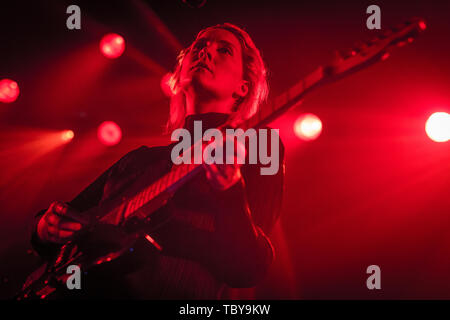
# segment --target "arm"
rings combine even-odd
[[[130,162],[139,152],[143,150],[143,146],[129,153],[124,156],[112,166],[106,170],[86,188],[73,199],[65,204],[71,209],[75,210],[79,212],[83,212],[99,204],[104,194],[105,185],[111,176],[119,174],[128,166]],[[36,252],[45,259],[49,259],[55,255],[61,244],[41,239],[38,234],[37,229],[39,224],[43,218],[44,214],[48,214],[51,208],[42,210],[36,214],[35,219],[36,219],[33,233],[31,239],[31,243]]]
[[[223,208],[227,208],[218,215],[216,223],[219,237],[225,241],[220,241],[220,245],[226,253],[220,262],[229,266],[229,277],[234,280],[234,287],[247,287],[256,285],[264,276],[274,257],[273,247],[267,235],[269,234],[280,214],[283,190],[284,176],[284,149],[280,143],[280,164],[278,172],[274,175],[260,175],[260,165],[244,165],[242,171],[243,181],[222,193],[220,203]]]
[[[261,176],[259,165],[246,165],[241,168],[243,178],[231,187],[223,191],[215,190],[208,194],[209,201],[215,205],[209,210],[214,211],[215,220],[215,232],[210,232],[196,228],[188,224],[173,221],[160,230],[152,234],[164,249],[163,254],[194,260],[200,263],[213,273],[217,278],[233,287],[250,287],[255,285],[265,274],[273,258],[273,251],[270,241],[267,236],[279,216],[282,197],[284,174],[284,154],[282,147],[280,153],[280,169],[274,176]]]

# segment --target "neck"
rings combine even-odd
[[[218,113],[231,114],[234,103],[235,105],[235,100],[231,97],[228,99],[220,99],[213,97],[202,97],[192,92],[185,92],[186,100],[186,115],[200,114],[205,113],[209,113],[213,112]]]

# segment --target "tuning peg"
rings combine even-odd
[[[418,26],[422,31],[426,29],[427,26],[426,25],[425,21],[423,19],[416,17],[409,19],[405,22],[405,25],[417,24]]]

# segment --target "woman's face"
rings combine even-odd
[[[235,98],[235,94],[241,95],[246,93],[246,88],[242,88],[247,85],[243,78],[243,73],[242,50],[239,40],[230,32],[226,30],[218,28],[208,30],[200,35],[191,46],[183,61],[180,74],[180,83],[183,90],[194,89],[196,93],[217,99],[224,99]]]

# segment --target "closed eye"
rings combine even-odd
[[[227,47],[222,47],[218,49],[219,52],[229,54],[229,55],[233,55],[233,54],[232,50]]]

